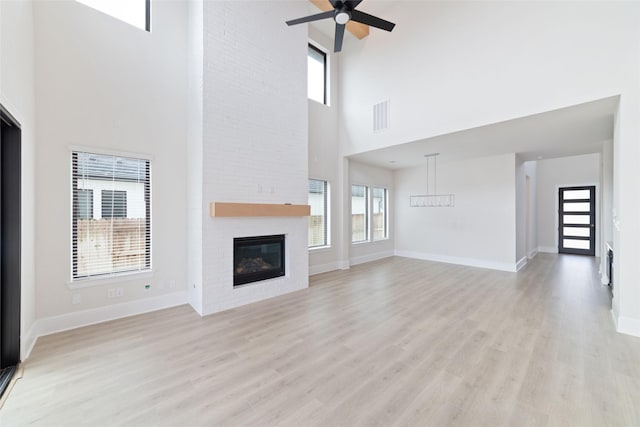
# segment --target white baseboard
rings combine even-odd
[[[537,248],[533,248],[527,255],[528,259],[532,259],[538,254],[538,250]]]
[[[612,310],[611,312],[617,332],[620,333],[637,337],[640,337],[640,319],[632,318],[621,316],[616,316]]]
[[[350,264],[348,260],[339,260],[338,263],[338,268],[342,270],[347,270],[350,268]]]
[[[379,252],[374,253],[350,258],[350,265],[356,265],[364,263],[378,260],[394,256],[394,250],[389,250],[385,251]]]
[[[24,361],[28,358],[34,346],[37,339],[36,330],[37,322],[35,320],[25,335],[21,336],[21,360]]]
[[[312,276],[318,274],[325,273],[330,271],[334,271],[340,269],[339,262],[335,261],[337,262],[325,263],[327,264],[313,265],[309,265],[309,275]]]
[[[416,252],[410,251],[396,250],[394,255],[398,256],[417,259],[440,262],[475,267],[512,272],[516,272],[516,264],[512,263],[476,259],[459,257],[454,257],[445,255]]]
[[[518,271],[525,267],[526,266],[528,261],[528,257],[524,256],[526,257],[523,257],[517,262],[515,266],[515,270]]]
[[[187,291],[182,291],[173,293],[106,306],[74,312],[68,313],[61,315],[37,319],[25,338],[25,348],[27,351],[23,358],[24,361],[29,355],[38,337],[81,327],[135,315],[168,308],[189,303],[187,302]]]
[[[558,253],[558,251],[557,247],[541,246],[539,246],[537,250],[538,252],[543,253]]]

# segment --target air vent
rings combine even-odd
[[[380,103],[373,105],[373,131],[378,132],[388,128],[389,126],[389,99]]]

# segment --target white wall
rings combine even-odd
[[[187,204],[188,208],[187,219],[187,276],[188,298],[189,303],[199,314],[203,315],[202,287],[203,261],[203,240],[202,235],[204,214],[206,210],[203,204],[203,101],[204,79],[204,5],[203,0],[190,0],[188,4],[188,101],[187,160],[188,164],[187,173]]]
[[[438,164],[438,194],[455,194],[455,207],[427,208],[409,207],[409,195],[425,194],[427,183],[426,167],[399,170],[395,172],[395,248],[396,255],[511,271],[515,270],[516,256],[515,187],[515,154],[509,154],[462,161]]]
[[[618,332],[640,336],[640,281],[637,280],[640,275],[640,244],[640,197],[638,197],[637,184],[640,180],[640,169],[638,165],[640,154],[640,96],[621,96],[620,104],[615,120],[614,147],[613,162],[614,166],[613,185],[614,192],[613,199],[614,218],[613,241],[615,255],[614,260],[614,293],[612,311]],[[639,72],[630,66],[627,71],[635,74],[636,80]],[[636,51],[630,51],[630,59],[634,58],[633,53],[640,53]]]
[[[537,238],[540,252],[558,253],[558,191],[560,187],[596,185],[596,226],[599,230],[601,219],[598,214],[601,201],[600,196],[601,192],[599,187],[600,177],[600,153],[543,160],[537,161],[537,201],[538,233]],[[600,252],[600,238],[597,230],[596,245],[596,257]]]
[[[350,243],[350,264],[354,265],[387,257],[392,256],[394,252],[395,232],[395,206],[393,202],[395,190],[393,171],[360,163],[355,161],[349,161],[349,200],[351,185],[366,185],[370,190],[374,187],[385,188],[388,190],[389,205],[388,218],[388,238],[380,240],[372,240],[372,234],[370,230],[369,235],[369,240],[365,242],[351,243],[351,206],[347,207],[348,232],[344,234],[343,238]],[[371,201],[369,198],[369,211],[371,216]],[[371,223],[371,217],[368,222]]]
[[[601,238],[600,241],[601,265],[600,269],[603,283],[608,283],[609,279],[607,271],[607,263],[608,265],[606,244],[613,241],[613,219],[612,215],[613,203],[613,141],[606,141],[603,146],[601,155],[600,178],[601,197],[600,212],[600,234]]]
[[[35,154],[36,136],[34,78],[33,10],[31,1],[0,1],[0,102],[21,124],[21,147],[22,151],[21,178],[22,193],[21,198],[21,220],[22,224],[21,239],[21,355],[23,361],[34,342],[33,326],[36,318],[35,253]]]
[[[518,264],[518,269],[525,265],[528,258],[534,256],[537,251],[537,220],[536,197],[536,163],[532,161],[523,161],[516,155],[516,167],[515,167],[516,179],[516,260]]]
[[[152,32],[148,33],[73,1],[34,2],[36,58],[37,133],[36,178],[38,209],[36,216],[38,243],[36,254],[37,312],[40,328],[38,334],[113,317],[186,302],[186,188],[187,32],[187,3],[179,1],[154,2],[152,9]],[[90,149],[143,154],[152,157],[152,274],[91,282],[92,286],[75,289],[70,288],[71,266],[71,146],[81,146]],[[107,299],[107,288],[123,287],[124,297]],[[72,294],[80,294],[81,304],[72,305]],[[145,291],[145,284],[151,284],[151,290]]]
[[[616,2],[463,2],[430,1],[426,2],[389,2],[385,9],[385,18],[398,24],[391,33],[374,31],[362,41],[350,40],[341,57],[342,74],[341,105],[341,140],[347,154],[398,144],[565,107],[637,89],[632,70],[638,67],[637,63],[626,69],[638,56],[637,48],[639,4]],[[386,99],[391,101],[391,126],[386,132],[372,133],[371,105]]]
[[[283,23],[284,16],[302,16],[307,10],[307,4],[300,2],[204,2],[203,145],[203,195],[202,199],[203,249],[202,283],[196,283],[196,289],[202,289],[203,313],[207,314],[308,287],[307,217],[284,218],[210,218],[208,206],[210,202],[278,203],[308,204],[308,158],[307,39],[305,26],[289,27]],[[233,238],[269,234],[286,234],[287,270],[286,276],[233,288]]]
[[[332,53],[333,40],[328,38],[323,34],[309,27],[309,37],[315,45],[324,50],[327,54],[329,65],[328,69],[329,73],[329,105],[324,105],[312,100],[308,100],[309,123],[308,137],[309,145],[309,177],[328,181],[330,188],[330,247],[313,249],[309,251],[309,261],[310,275],[346,267],[348,263],[345,255],[344,230],[343,200],[345,183],[338,141],[338,115],[339,107],[338,96],[339,80],[338,76],[340,56]]]

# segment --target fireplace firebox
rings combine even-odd
[[[234,238],[233,283],[234,287],[245,284],[283,276],[285,275],[285,235],[271,235],[269,236],[258,236],[252,237]]]

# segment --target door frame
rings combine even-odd
[[[0,128],[0,370],[15,367],[20,361],[21,291],[21,127],[18,121],[0,104],[0,121],[4,122]]]
[[[599,256],[599,249],[598,245],[599,241],[598,233],[600,228],[599,225],[599,209],[598,184],[574,184],[572,185],[560,185],[556,187],[556,212],[557,240],[556,245],[558,253],[573,254],[592,256]],[[592,218],[590,243],[593,251],[589,251],[581,249],[565,248],[562,247],[563,229],[561,206],[563,205],[561,198],[561,190],[593,190],[593,200],[590,212]]]

